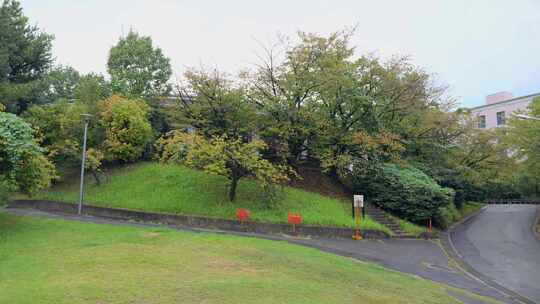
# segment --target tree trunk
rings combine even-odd
[[[96,171],[92,171],[92,174],[98,186],[102,185],[101,184],[101,181],[97,172]]]
[[[235,176],[233,176],[231,180],[231,182],[229,188],[229,201],[234,201],[236,194],[236,190],[239,178]]]

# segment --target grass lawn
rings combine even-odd
[[[51,219],[41,219],[8,215],[0,211],[0,303],[20,304],[141,303],[314,303],[461,303],[447,295],[448,290],[465,294],[469,293],[415,277],[388,270],[376,265],[356,261],[288,243],[205,233],[181,232],[164,228],[143,228],[94,224]]]
[[[238,187],[236,200],[233,204],[227,200],[227,182],[224,177],[211,175],[178,166],[146,162],[133,165],[115,171],[105,184],[98,186],[89,177],[85,195],[85,202],[98,206],[110,207],[157,212],[200,215],[222,218],[235,218],[235,212],[237,207],[251,209],[251,219],[256,221],[282,223],[286,223],[288,212],[299,213],[303,216],[303,223],[315,225],[350,227],[354,225],[351,215],[350,205],[340,200],[301,190],[287,187],[285,191],[284,199],[275,207],[267,208],[260,201],[260,189],[254,181],[246,179],[241,180]],[[78,198],[78,179],[63,186],[50,189],[37,195],[37,198],[70,202],[76,202]],[[368,218],[360,223],[363,229],[381,230],[391,233],[386,227]]]
[[[461,209],[458,209],[461,218],[463,218],[475,212],[485,206],[485,204],[476,202],[466,202],[468,203],[464,203]]]
[[[415,235],[415,236],[427,231],[427,227],[423,227],[405,220],[397,218],[398,222],[400,226],[403,230],[404,231],[411,235]]]

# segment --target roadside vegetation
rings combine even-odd
[[[156,212],[171,213],[206,216],[221,218],[235,219],[235,208],[245,208],[251,211],[250,220],[263,222],[286,223],[288,212],[302,214],[303,224],[344,227],[352,227],[354,223],[351,214],[350,203],[297,189],[285,187],[279,195],[283,197],[277,203],[265,202],[262,186],[252,180],[246,179],[239,182],[237,198],[234,203],[229,201],[224,177],[209,174],[196,170],[178,166],[147,162],[126,167],[128,168],[116,169],[101,186],[90,182],[85,194],[87,204],[99,206]],[[38,193],[35,198],[61,201],[75,203],[78,199],[78,182],[73,182]],[[361,229],[380,230],[391,233],[386,227],[366,217],[361,223]]]
[[[364,263],[288,243],[205,233],[190,233],[161,228],[140,228],[73,222],[55,219],[40,219],[8,215],[0,212],[0,303],[38,303],[44,304],[121,303],[282,303],[286,302],[305,303],[427,303],[440,304],[461,303],[448,295],[448,291],[482,299],[467,292],[390,270],[368,263]]]
[[[467,202],[496,198],[531,197],[540,196],[538,145],[540,134],[537,121],[508,119],[509,128],[496,131],[479,130],[467,110],[458,108],[443,86],[437,85],[430,72],[419,67],[406,57],[379,58],[363,53],[352,45],[354,30],[345,29],[325,36],[302,32],[292,37],[282,37],[270,47],[261,47],[260,62],[234,76],[215,69],[188,69],[175,84],[171,82],[172,68],[166,53],[148,37],[131,30],[112,46],[106,63],[108,76],[92,73],[82,74],[72,67],[57,65],[52,54],[53,35],[43,32],[25,17],[18,0],[6,0],[0,7],[0,36],[4,47],[0,51],[0,200],[18,191],[32,194],[68,178],[64,169],[80,164],[82,140],[81,114],[91,114],[86,153],[86,168],[96,182],[87,195],[87,201],[123,205],[127,208],[173,211],[231,217],[232,210],[241,206],[260,211],[252,215],[258,220],[281,221],[283,211],[303,210],[307,223],[330,223],[347,227],[347,211],[320,203],[329,200],[287,188],[283,196],[280,189],[296,177],[300,167],[309,166],[355,193],[364,194],[367,201],[402,219],[423,226],[430,219],[438,228],[445,228],[467,211]],[[144,185],[161,183],[153,177],[105,183],[100,190],[102,167],[119,166],[154,160],[186,172],[188,168],[216,176],[211,183],[204,183],[208,178],[195,179],[211,197],[185,193],[199,199],[192,206],[176,192],[169,195],[178,202],[167,200],[168,191],[156,192]],[[131,193],[140,193],[144,188],[153,196],[147,207]],[[172,186],[187,182],[181,174],[171,174],[167,180]],[[530,115],[540,115],[540,98],[530,104]],[[60,198],[73,200],[72,194],[55,194]],[[123,194],[122,200],[113,198],[115,193]]]

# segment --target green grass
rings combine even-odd
[[[221,176],[216,176],[178,166],[153,163],[141,163],[121,169],[117,169],[109,178],[107,182],[99,186],[89,181],[85,194],[85,202],[94,205],[99,206],[158,212],[209,216],[213,217],[235,219],[235,209],[239,207],[251,210],[251,219],[255,221],[279,223],[286,223],[288,212],[302,214],[304,224],[343,227],[352,227],[354,223],[351,216],[350,205],[340,200],[301,190],[286,187],[283,200],[270,209],[260,202],[261,189],[254,181],[246,179],[240,181],[236,201],[232,203],[227,200],[227,180]],[[62,187],[57,187],[38,194],[37,198],[70,202],[76,202],[78,198],[78,179]],[[361,229],[381,230],[390,233],[388,228],[367,217],[361,224]]]
[[[463,218],[475,212],[485,206],[485,204],[476,202],[468,202],[463,204],[461,209],[458,209],[461,218]]]
[[[416,236],[422,233],[427,231],[427,229],[426,227],[422,227],[418,225],[407,221],[402,219],[398,219],[399,224],[402,229],[409,234],[412,235]]]
[[[41,219],[8,215],[0,211],[0,303],[21,304],[146,303],[210,303],[427,303],[461,303],[447,295],[448,290],[469,294],[446,286],[389,270],[376,265],[356,261],[288,243],[205,233],[180,232],[164,228],[142,228],[73,222],[55,219]]]

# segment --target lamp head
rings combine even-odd
[[[85,114],[81,114],[82,119],[84,122],[88,122],[92,116],[91,114],[83,113]]]

